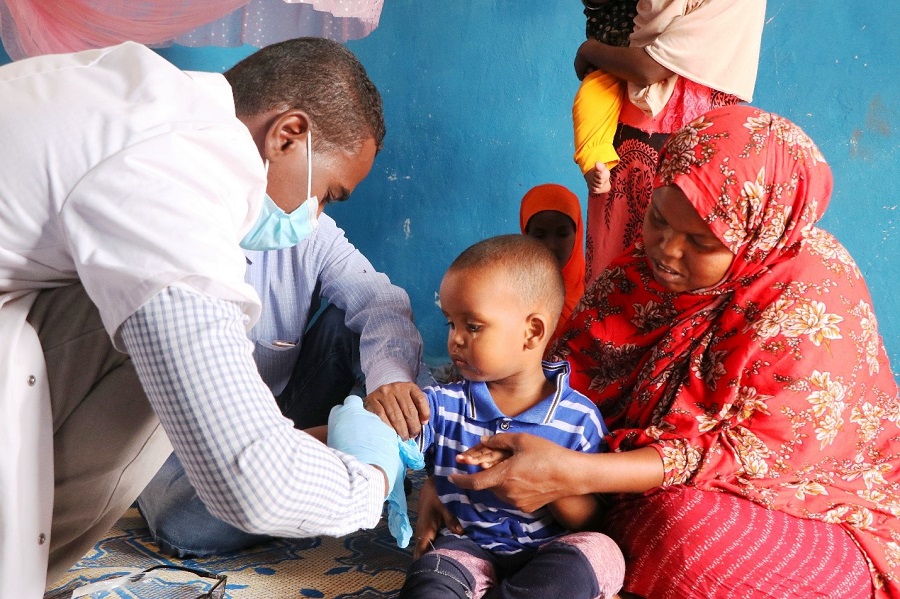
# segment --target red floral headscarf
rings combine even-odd
[[[832,173],[818,149],[800,128],[781,117],[742,105],[710,111],[673,135],[662,150],[656,186],[677,185],[720,240],[736,255],[723,281],[714,288],[690,293],[669,292],[655,282],[640,244],[612,263],[588,291],[552,353],[572,363],[571,385],[597,402],[611,431],[608,441],[615,452],[652,445],[664,461],[665,485],[686,484],[733,493],[797,516],[837,523],[849,530],[869,558],[878,592],[900,593],[900,398],[878,330],[869,293],[853,259],[835,238],[815,225],[831,197]]]

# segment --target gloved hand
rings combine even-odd
[[[403,442],[393,429],[382,422],[379,417],[365,409],[359,396],[348,396],[342,405],[333,407],[329,415],[327,445],[339,451],[352,455],[362,462],[378,466],[387,474],[389,489],[387,498],[389,529],[401,548],[407,547],[412,535],[412,530],[408,516],[405,492],[403,482],[407,468],[420,469],[424,467],[424,457],[413,439]]]
[[[418,469],[424,468],[424,457],[415,441],[411,439],[404,442],[397,436],[401,461],[393,486],[392,490],[387,499],[388,505],[388,524],[391,534],[397,541],[398,547],[403,548],[408,546],[413,533],[409,518],[405,491],[403,482],[407,468]]]
[[[355,457],[361,462],[376,466],[384,471],[388,480],[388,496],[392,492],[396,482],[396,474],[402,466],[398,445],[399,437],[394,430],[383,422],[379,417],[365,409],[361,398],[357,396],[350,396],[345,399],[343,404],[333,407],[329,415],[328,422],[327,445],[332,448]]]

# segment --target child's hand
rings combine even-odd
[[[417,559],[433,548],[433,541],[437,538],[442,527],[446,526],[454,534],[461,535],[465,532],[458,520],[441,502],[437,493],[433,476],[429,476],[420,488],[417,520],[415,530],[416,543],[414,548],[413,557]]]
[[[464,454],[457,455],[457,462],[469,465],[476,465],[484,469],[490,468],[498,464],[512,456],[511,452],[487,447],[483,445],[479,445],[470,449]]]
[[[609,192],[611,187],[610,178],[610,171],[603,162],[598,161],[593,169],[589,170],[584,176],[588,186],[589,195],[601,195]]]

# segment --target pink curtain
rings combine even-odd
[[[298,36],[314,36],[343,41],[364,37],[377,27],[384,0],[39,0],[0,0],[0,35],[5,50],[14,60],[41,54],[68,52],[111,45],[128,39],[160,48],[175,43],[190,46],[238,46],[247,44],[259,47]]]

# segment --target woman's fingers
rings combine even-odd
[[[490,490],[501,499],[524,511],[533,511],[571,492],[558,479],[558,473],[566,471],[568,454],[576,453],[546,440],[529,434],[507,433],[483,439],[479,445],[466,452],[465,463],[470,459],[478,460],[484,456],[486,450],[506,452],[509,457],[490,468],[473,474],[454,474],[449,477],[450,482],[462,488],[474,490]]]
[[[491,468],[475,474],[454,474],[449,477],[450,482],[463,488],[475,490],[481,490],[494,488],[502,483],[508,469],[503,466],[508,465],[514,460],[520,434],[513,433],[496,435],[482,438],[482,442],[462,453],[456,458],[459,462],[471,465],[478,465],[496,452],[502,452],[510,457]]]
[[[574,70],[579,80],[583,80],[587,75],[595,69],[595,67],[587,57],[586,47],[587,48],[591,47],[589,42],[595,42],[596,40],[589,39],[582,43],[577,52],[574,61]]]

